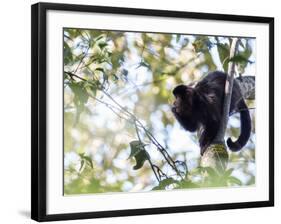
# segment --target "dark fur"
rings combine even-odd
[[[185,129],[191,132],[200,131],[200,137],[199,141],[202,155],[207,147],[211,144],[218,131],[222,114],[222,110],[224,98],[225,81],[227,76],[225,73],[216,71],[211,73],[210,73],[194,87],[183,85],[177,86],[173,91],[173,93],[176,98],[172,110],[176,118],[183,127]],[[234,80],[231,102],[230,109],[230,114],[234,111],[240,111],[241,132],[239,138],[234,143],[229,137],[227,140],[227,144],[230,150],[235,151],[239,151],[247,142],[250,136],[251,130],[251,118],[246,104],[241,94],[241,91],[236,80]]]

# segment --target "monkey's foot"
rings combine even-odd
[[[199,164],[203,167],[211,167],[218,171],[219,172],[224,172],[227,167],[229,157],[228,154],[225,144],[220,143],[216,143],[209,146],[208,146],[201,158],[201,164]]]

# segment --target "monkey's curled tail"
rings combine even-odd
[[[229,137],[227,140],[227,144],[230,150],[235,152],[238,151],[244,147],[249,139],[251,132],[251,120],[250,116],[249,111],[246,104],[243,99],[239,102],[238,107],[239,111],[240,109],[240,118],[241,132],[239,137],[234,143]]]

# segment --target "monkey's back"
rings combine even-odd
[[[211,99],[210,103],[211,102],[212,102],[218,107],[222,110],[222,108],[225,92],[225,82],[227,77],[228,77],[226,73],[218,71],[215,71],[210,73],[199,82],[196,84],[195,88],[200,94],[206,96],[207,99]],[[234,78],[232,93],[231,103],[230,107],[230,111],[231,113],[235,109],[238,102],[242,99],[243,99],[240,88],[238,83]]]

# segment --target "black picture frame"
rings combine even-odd
[[[32,28],[31,35],[32,36],[31,53],[32,64],[31,67],[32,86],[31,93],[32,98],[31,113],[32,140],[31,141],[32,152],[31,159],[32,162],[31,167],[31,218],[38,221],[46,221],[78,219],[107,217],[141,215],[198,211],[247,208],[274,206],[274,18],[266,17],[261,17],[219,14],[156,10],[146,9],[126,8],[67,4],[45,3],[32,4],[32,11],[31,24]],[[47,143],[46,132],[47,127],[46,82],[46,40],[47,36],[46,29],[46,14],[48,10],[58,10],[78,12],[86,12],[105,13],[129,15],[152,16],[159,17],[200,19],[222,21],[245,22],[263,23],[269,25],[269,86],[269,161],[269,200],[264,201],[204,205],[188,206],[166,207],[139,209],[90,212],[61,214],[54,214],[50,215],[46,213],[46,191],[46,178],[47,174],[46,165],[46,147]]]

